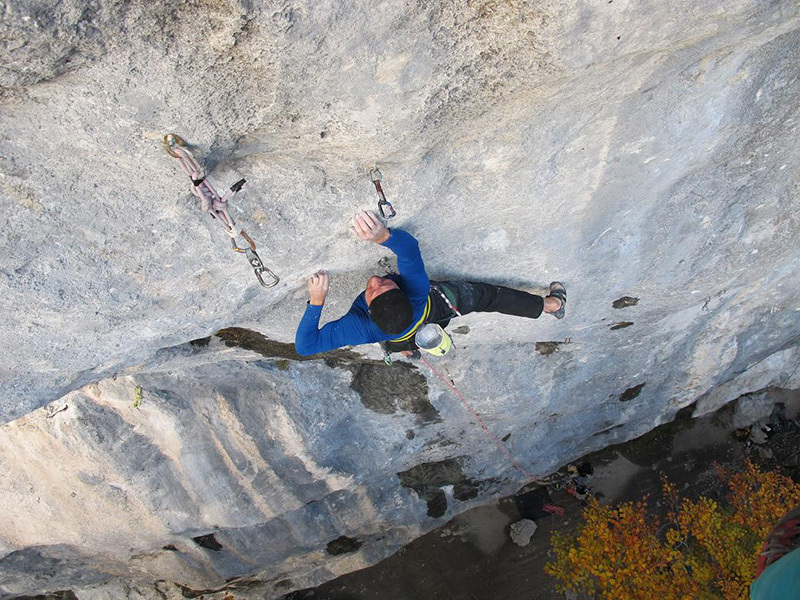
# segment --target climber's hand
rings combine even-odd
[[[312,305],[322,306],[324,304],[329,288],[329,274],[325,271],[319,271],[312,276],[308,281],[309,303]]]
[[[361,211],[356,214],[353,219],[353,225],[356,235],[363,240],[374,242],[379,244],[385,242],[390,236],[390,232],[374,211]]]

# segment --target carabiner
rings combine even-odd
[[[396,216],[396,212],[391,203],[384,199],[380,200],[378,204],[378,208],[381,215],[384,219],[388,219],[392,218]],[[383,207],[387,207],[390,212],[387,215]]]
[[[256,245],[254,240],[243,230],[240,231],[241,235],[247,242],[249,246],[242,249],[238,248],[233,240],[234,249],[239,252],[244,252],[260,284],[266,288],[272,287],[278,284],[281,279],[265,266],[256,252]],[[262,276],[265,272],[271,278],[271,282],[266,282]]]
[[[389,351],[385,343],[386,342],[379,342],[379,347],[381,348],[383,355],[383,360],[386,365],[390,367],[393,365],[393,360]]]
[[[175,153],[172,148],[176,145],[184,148],[188,147],[186,143],[181,137],[173,133],[169,133],[164,136],[163,141],[163,145],[166,152],[171,156],[175,158],[181,158],[179,154]]]
[[[387,275],[396,274],[398,272],[394,269],[388,256],[382,258],[377,262],[378,266],[384,270]]]
[[[248,247],[245,250],[246,257],[250,263],[259,282],[263,287],[268,288],[272,287],[278,284],[280,280],[273,272],[264,265],[260,258],[254,250]],[[269,283],[265,281],[261,274],[265,273],[272,279]]]
[[[369,173],[371,180],[374,184],[379,197],[378,205],[378,209],[383,219],[389,219],[396,216],[396,212],[391,203],[386,198],[381,186],[382,174],[376,164],[376,166],[370,169]],[[384,207],[388,207],[389,215],[385,212]]]

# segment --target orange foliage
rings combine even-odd
[[[729,492],[727,505],[723,507],[713,500],[703,497],[696,501],[679,498],[674,486],[664,481],[664,494],[671,508],[663,528],[648,512],[647,502],[623,503],[617,506],[604,506],[593,500],[583,512],[584,522],[575,535],[554,534],[551,543],[555,559],[545,567],[545,572],[559,579],[561,591],[585,592],[606,600],[640,600],[645,597],[663,600],[737,600],[747,598],[749,585],[755,573],[756,559],[765,536],[786,512],[800,503],[800,486],[779,473],[762,471],[749,461],[742,471],[730,476],[719,470],[728,480]]]

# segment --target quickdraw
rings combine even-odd
[[[262,286],[267,288],[275,286],[280,281],[278,276],[273,273],[270,269],[265,266],[256,252],[256,246],[254,240],[242,229],[240,233],[249,245],[243,249],[236,246],[235,240],[232,240],[235,251],[244,253],[252,267],[259,282]],[[267,283],[263,277],[263,274],[268,275],[270,279]]]
[[[390,367],[393,365],[393,360],[389,351],[385,343],[386,342],[378,342],[380,348],[381,348],[383,355],[383,360],[386,365]]]
[[[386,198],[381,185],[382,175],[376,164],[369,172],[370,177],[375,187],[379,197],[378,205],[378,209],[381,215],[385,219],[389,219],[396,216],[396,212],[391,203]],[[388,209],[388,215],[384,208]]]
[[[256,246],[254,240],[248,236],[243,229],[237,233],[235,222],[229,213],[227,208],[229,200],[242,189],[247,180],[242,179],[234,183],[224,195],[220,196],[208,179],[203,170],[189,150],[185,141],[175,133],[169,133],[164,136],[163,141],[164,148],[167,153],[178,160],[181,170],[191,179],[192,187],[192,193],[201,199],[201,209],[210,214],[212,218],[219,221],[225,232],[230,236],[233,248],[237,252],[244,253],[252,267],[259,282],[262,286],[267,288],[275,286],[280,280],[274,273],[265,266],[256,252]],[[241,235],[247,244],[243,249],[238,246],[236,240],[237,235]],[[263,274],[268,274],[269,280],[265,281]]]
[[[387,275],[398,275],[397,271],[392,266],[391,260],[387,255],[378,261],[378,266],[384,270]]]

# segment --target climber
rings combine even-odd
[[[417,240],[407,232],[397,229],[388,229],[374,211],[361,211],[353,218],[353,228],[360,239],[385,246],[396,253],[399,275],[373,276],[368,279],[365,291],[357,297],[346,315],[319,328],[319,320],[329,287],[329,275],[324,271],[316,272],[308,281],[309,301],[296,333],[295,350],[302,355],[311,355],[344,346],[381,342],[389,352],[415,351],[414,334],[424,323],[436,323],[444,328],[454,316],[477,312],[495,312],[537,319],[543,311],[561,320],[565,315],[566,289],[560,282],[551,282],[549,295],[544,298],[522,291],[485,283],[457,281],[429,282]]]

